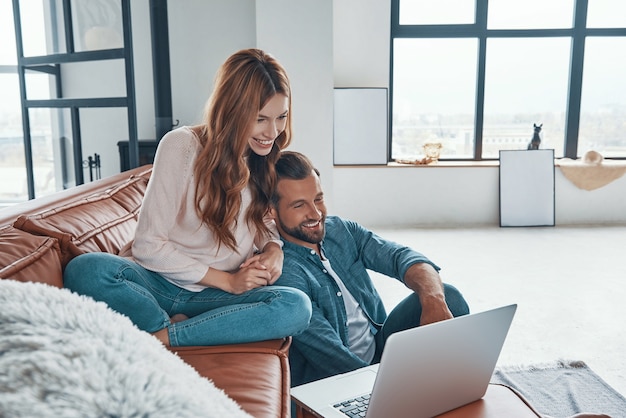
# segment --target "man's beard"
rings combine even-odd
[[[294,228],[290,228],[285,225],[279,220],[280,225],[282,230],[287,234],[301,241],[313,244],[319,244],[323,239],[325,235],[325,216],[322,216],[320,223],[321,228],[316,230],[315,232],[309,232],[301,225],[309,223],[312,221],[307,221],[302,223]]]

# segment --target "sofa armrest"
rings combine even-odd
[[[36,236],[9,226],[0,227],[0,279],[10,279],[25,282],[29,281],[45,283],[57,287],[62,287],[61,253],[58,241],[54,238],[42,236]]]
[[[288,352],[292,338],[288,338],[251,343],[215,346],[169,347],[172,351],[197,370],[199,374],[211,380],[247,412],[257,418],[290,417],[290,375],[288,360]]]

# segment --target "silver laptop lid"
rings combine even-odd
[[[435,416],[479,399],[484,396],[515,312],[517,305],[510,305],[396,333],[390,336],[386,344],[381,363],[343,374],[330,377],[292,388],[291,394],[295,401],[318,417],[347,417],[332,405],[372,391],[366,418],[414,418]]]
[[[477,400],[484,396],[518,305],[514,304],[479,313],[464,316],[392,334],[387,341],[379,368],[366,417],[371,418],[395,417],[400,418],[432,417]]]

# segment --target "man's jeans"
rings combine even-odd
[[[218,289],[208,288],[200,292],[194,292],[183,289],[169,282],[160,275],[144,268],[132,261],[109,253],[87,253],[74,258],[67,266],[64,273],[64,286],[77,293],[85,295],[106,303],[114,310],[127,316],[141,329],[152,333],[167,327],[171,346],[216,345],[251,342],[285,337],[298,334],[307,327],[311,316],[311,304],[307,296],[297,289],[278,286],[268,286],[255,289],[239,295],[232,294]],[[185,314],[189,319],[171,324],[170,317],[176,314]]]
[[[381,329],[376,335],[376,353],[372,363],[379,363],[387,338],[393,333],[419,326],[422,308],[419,299],[415,293],[411,293],[394,308],[388,316]],[[444,283],[444,292],[447,304],[454,317],[465,315],[469,314],[469,307],[462,295],[454,286]]]

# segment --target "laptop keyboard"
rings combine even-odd
[[[334,405],[333,406],[344,414],[349,417],[365,417],[366,413],[369,403],[370,398],[370,394],[366,394],[355,398],[344,401]]]

